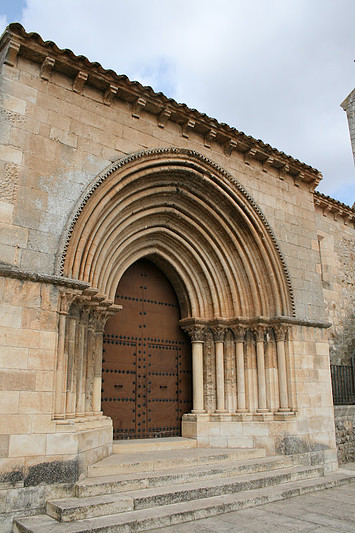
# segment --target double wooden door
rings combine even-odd
[[[191,411],[192,386],[191,381],[191,345],[187,336],[178,325],[180,315],[178,302],[175,292],[166,276],[152,262],[141,260],[135,263],[126,271],[118,286],[115,303],[123,305],[123,310],[119,312],[107,322],[103,342],[102,407],[104,413],[113,419],[114,439],[145,438],[175,436],[181,434],[181,419],[184,414]]]

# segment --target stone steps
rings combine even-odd
[[[75,495],[78,497],[87,497],[106,494],[119,493],[134,490],[144,489],[181,483],[217,478],[221,478],[243,474],[260,472],[293,466],[292,458],[288,456],[276,456],[274,457],[265,457],[258,459],[251,459],[234,461],[206,463],[202,465],[150,471],[139,473],[124,474],[112,476],[88,478],[77,483],[75,489]]]
[[[126,453],[114,454],[88,467],[88,474],[90,478],[95,477],[109,476],[139,472],[146,472],[181,467],[191,467],[206,464],[228,462],[265,457],[265,450],[261,449],[254,449],[242,448],[238,449],[200,448],[193,448],[189,449],[184,449],[164,450],[136,453]]]
[[[188,449],[197,447],[197,440],[181,437],[168,437],[166,438],[146,439],[118,440],[113,442],[112,453],[114,454],[129,453],[138,453],[155,451],[166,450]]]
[[[223,478],[205,479],[197,481],[147,489],[103,496],[63,499],[47,502],[47,514],[61,522],[91,518],[131,510],[149,509],[149,508],[202,499],[254,489],[262,487],[295,481],[295,480],[321,476],[323,472],[322,467],[292,467],[290,468],[281,468],[274,472],[264,472]]]
[[[319,468],[304,468],[296,467],[289,469],[289,482],[285,482],[285,471],[280,479],[281,484],[270,486],[266,472],[263,476],[266,485],[256,489],[251,476],[247,476],[251,482],[248,490],[224,494],[161,506],[112,514],[69,522],[60,522],[46,515],[25,518],[16,521],[14,527],[14,533],[77,533],[91,532],[110,533],[114,532],[121,533],[144,531],[161,527],[166,527],[179,523],[191,521],[241,509],[276,501],[314,491],[332,487],[350,482],[355,480],[355,472],[341,471],[321,477],[292,480],[294,477],[320,474]]]

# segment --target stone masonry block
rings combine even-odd
[[[51,413],[52,403],[52,393],[48,392],[43,392],[23,391],[20,392],[19,413],[22,414],[42,414]]]
[[[57,434],[51,434],[47,435],[47,444],[46,446],[47,454],[52,455],[56,455],[75,454],[78,450],[78,446],[77,435],[73,434],[63,433]]]
[[[19,391],[0,391],[0,414],[13,414],[18,413],[19,409]]]
[[[47,350],[40,348],[38,349],[29,349],[28,360],[28,368],[36,370],[53,370],[54,365],[53,350]]]
[[[7,278],[5,281],[5,287],[4,302],[14,305],[19,305],[26,307],[31,307],[38,308],[41,302],[40,295],[40,285],[37,283],[29,283],[29,282],[12,278]]]
[[[27,367],[28,352],[27,348],[12,347],[6,346],[0,346],[0,368],[5,369],[13,369],[17,368],[19,369],[23,369]]]
[[[16,329],[21,327],[22,308],[18,306],[12,305],[4,302],[0,304],[0,325],[3,327],[16,328]]]
[[[6,414],[0,415],[0,434],[27,434],[31,432],[32,426],[32,415]]]
[[[1,160],[20,165],[22,162],[22,150],[15,148],[11,146],[0,145],[0,158]]]
[[[36,383],[36,373],[32,371],[24,370],[20,371],[6,370],[0,370],[0,391],[11,391],[30,390],[34,390]]]
[[[11,224],[13,219],[14,206],[10,203],[4,201],[0,201],[0,222],[3,223],[7,224]]]
[[[46,435],[39,435],[33,434],[31,435],[10,435],[9,454],[10,457],[35,456],[45,455],[46,451]]]

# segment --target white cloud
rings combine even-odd
[[[108,0],[101,2],[94,0],[28,0],[21,20],[27,31],[37,31],[43,38],[55,41],[58,46],[71,48],[76,54],[82,54],[108,68],[150,85],[166,94],[258,138],[321,170],[324,175],[321,190],[343,201],[352,202],[338,187],[350,188],[355,179],[346,115],[339,105],[353,88],[353,67],[355,3],[351,0],[328,2],[321,0],[218,0]]]

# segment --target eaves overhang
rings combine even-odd
[[[36,33],[27,33],[20,23],[12,23],[7,27],[0,40],[0,61],[14,67],[18,56],[22,56],[40,65],[41,78],[49,79],[52,71],[56,71],[73,79],[73,91],[80,92],[84,84],[91,86],[102,92],[102,104],[110,105],[116,97],[132,105],[132,115],[138,118],[143,110],[156,116],[158,126],[164,128],[169,120],[181,125],[183,136],[188,137],[188,132],[192,130],[203,137],[205,146],[209,147],[212,141],[220,144],[227,156],[233,151],[241,153],[245,162],[249,164],[257,160],[266,173],[270,167],[276,169],[281,178],[286,174],[290,175],[296,184],[305,183],[312,192],[322,179],[321,173],[316,169],[290,156],[266,143],[215,119],[170,98],[159,92],[155,92],[151,87],[142,85],[136,81],[130,81],[126,75],[119,75],[112,70],[103,68],[98,62],[92,62],[83,55],[76,56],[70,49],[60,49],[53,41],[45,41]]]

